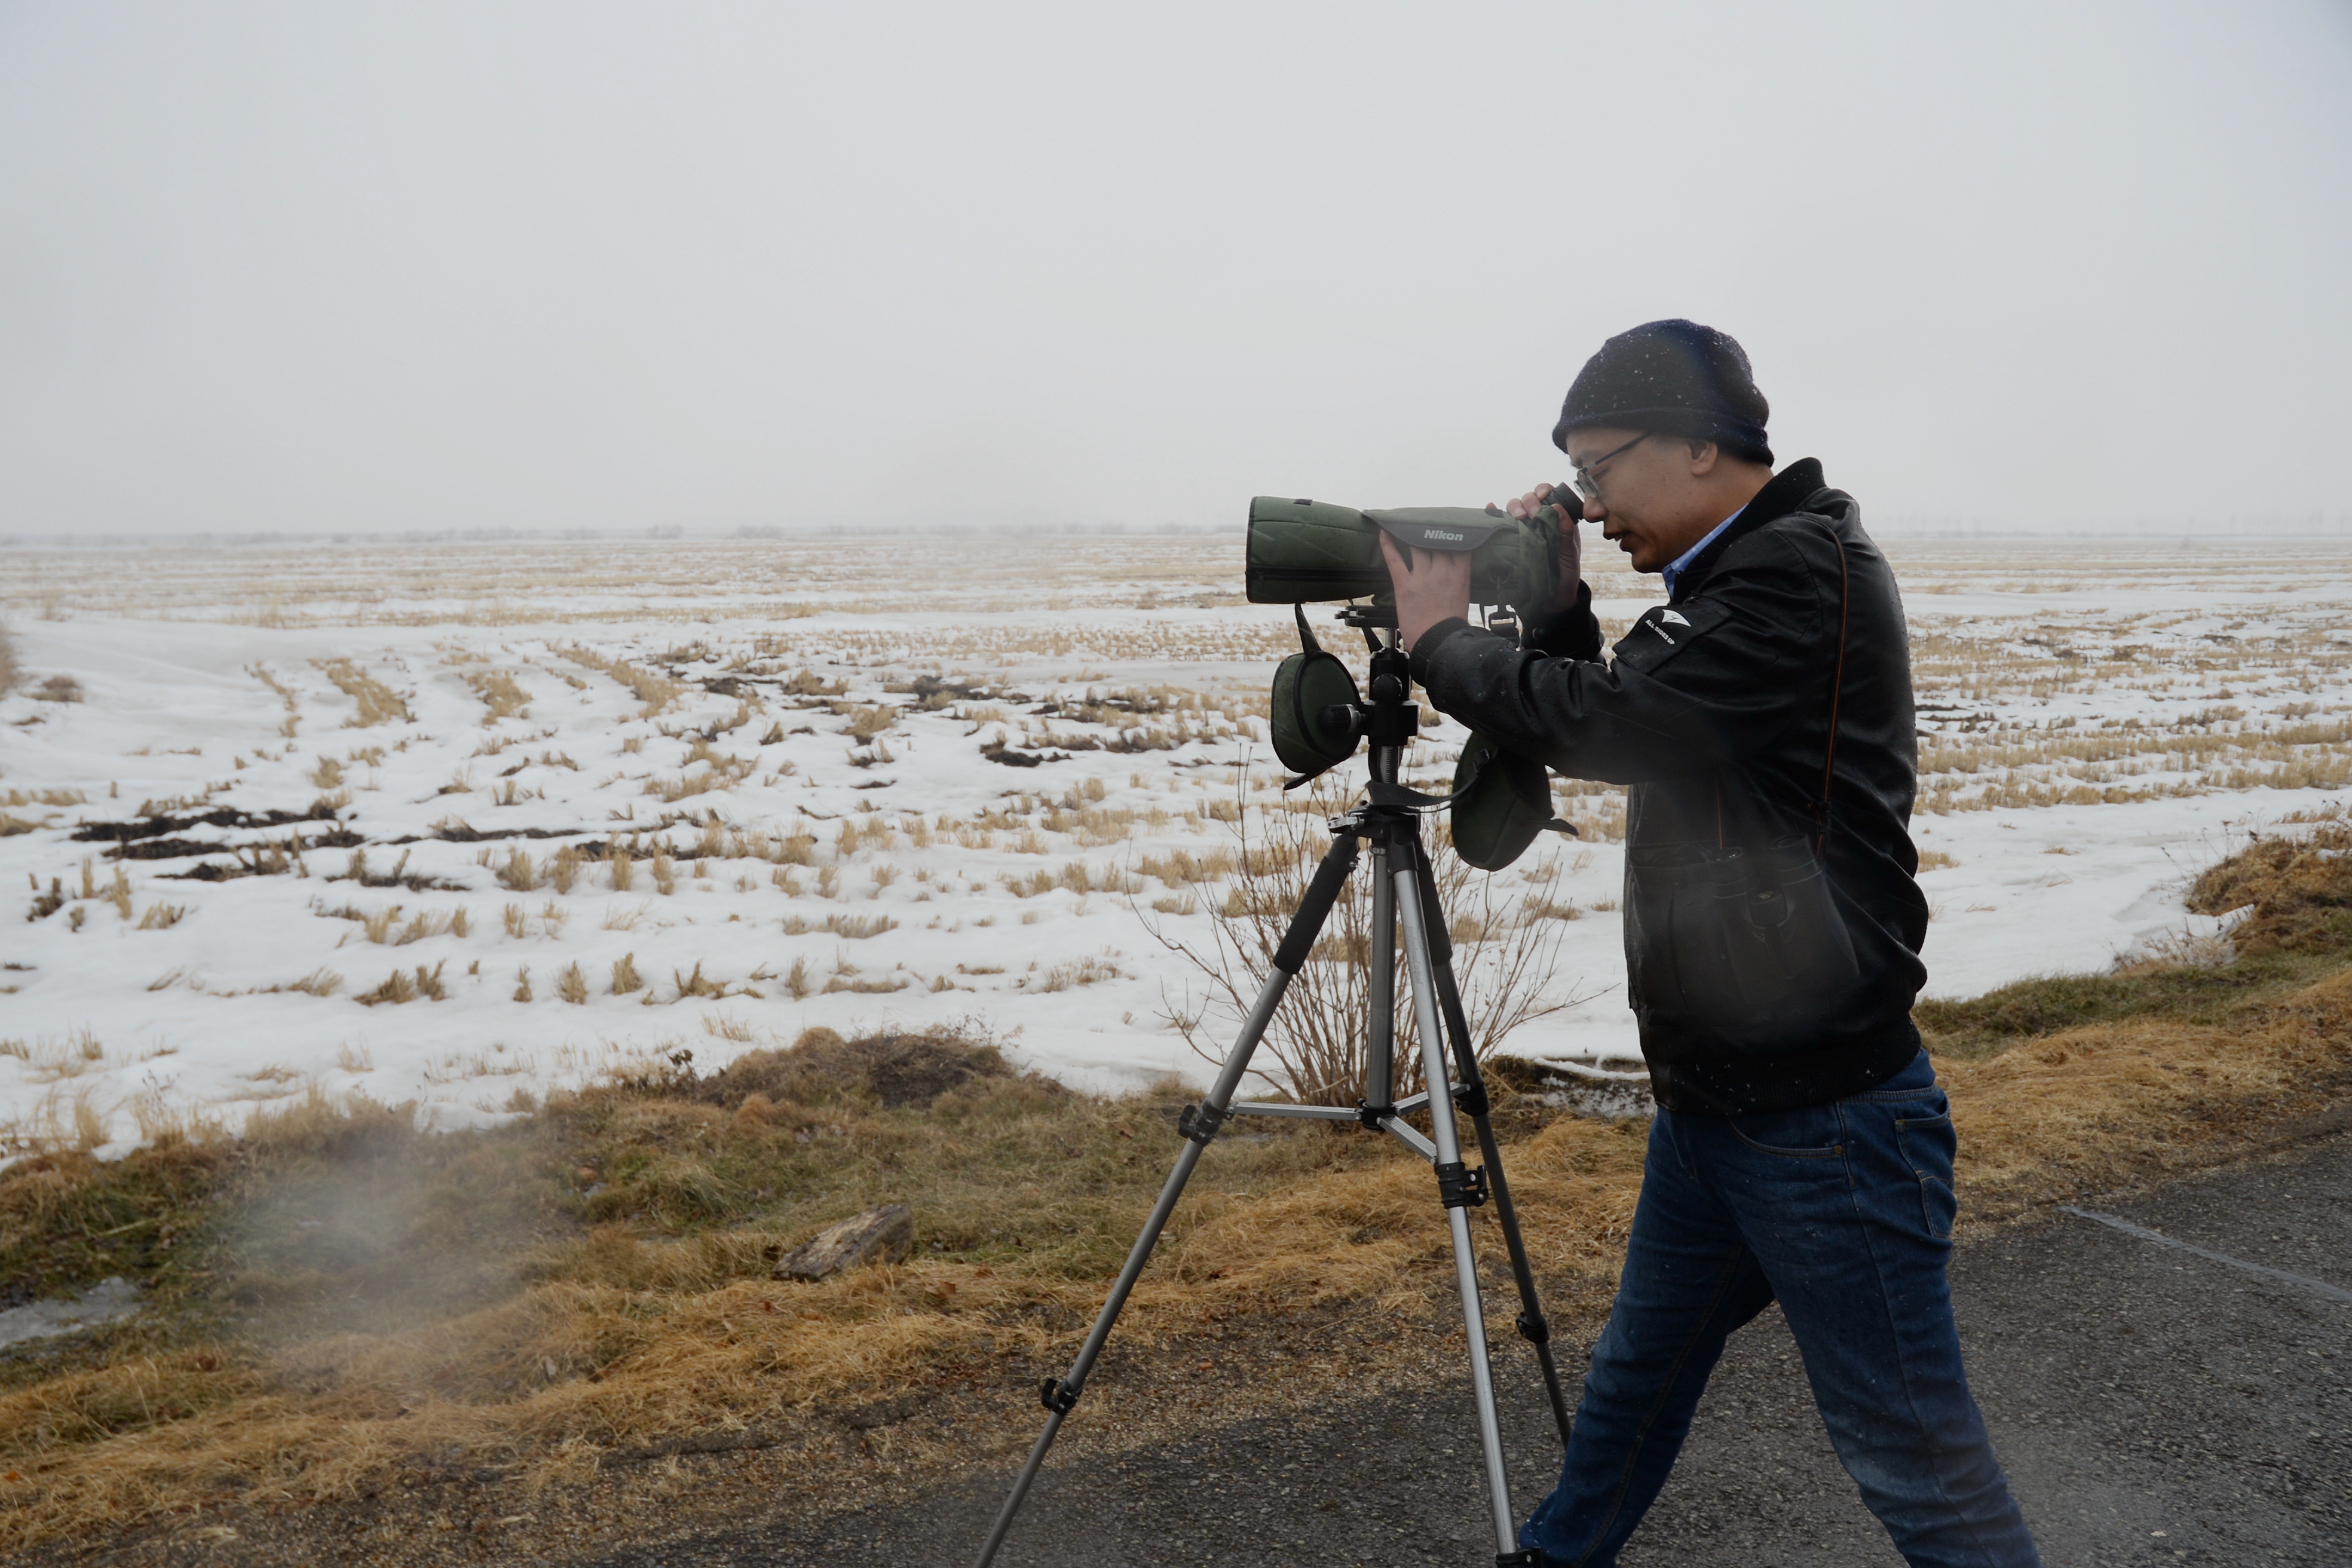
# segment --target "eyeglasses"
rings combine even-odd
[[[1599,499],[1599,474],[1609,462],[1648,438],[1653,432],[1645,432],[1605,454],[1590,464],[1580,466],[1574,470],[1573,479],[1574,487],[1580,496],[1589,500]]]

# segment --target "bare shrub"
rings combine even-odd
[[[1206,994],[1196,1000],[1189,991],[1163,1015],[1199,1055],[1219,1060],[1272,972],[1273,962],[1329,841],[1320,818],[1339,814],[1348,804],[1344,786],[1327,780],[1318,785],[1309,808],[1265,814],[1256,828],[1238,799],[1210,816],[1233,823],[1235,847],[1223,898],[1203,897],[1212,921],[1206,945],[1176,934],[1129,900],[1154,939],[1194,967]],[[1308,1103],[1352,1104],[1364,1090],[1370,1005],[1372,895],[1370,866],[1360,866],[1343,889],[1261,1043],[1255,1073]],[[1561,921],[1510,920],[1495,879],[1480,874],[1451,854],[1441,827],[1433,848],[1439,900],[1454,921],[1472,922],[1484,939],[1454,948],[1454,966],[1476,1054],[1486,1058],[1517,1027],[1581,1000],[1554,991]],[[1419,1091],[1422,1080],[1420,1045],[1400,931],[1396,966],[1395,1089],[1399,1096]],[[1527,901],[1550,903],[1560,871],[1559,857],[1549,856],[1525,874]]]

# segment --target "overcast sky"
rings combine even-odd
[[[1235,523],[1260,490],[1382,505],[1480,503],[1564,472],[1547,437],[1566,383],[1604,336],[1644,320],[1685,314],[1738,336],[1772,403],[1780,457],[1818,456],[1873,519],[2083,525],[2352,517],[2352,6],[2344,2],[1915,5],[1047,5],[86,3],[0,0],[0,533],[793,526],[958,516],[985,522]]]

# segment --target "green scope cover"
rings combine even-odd
[[[1547,506],[1533,520],[1518,520],[1471,508],[1427,508],[1362,511],[1335,504],[1261,495],[1250,504],[1244,586],[1249,602],[1267,605],[1373,597],[1390,592],[1389,572],[1378,540],[1384,531],[1406,545],[1473,554],[1472,601],[1531,608],[1550,600],[1558,580],[1559,514]]]
[[[1553,816],[1548,773],[1540,763],[1499,750],[1488,736],[1474,731],[1457,762],[1450,815],[1450,834],[1454,850],[1469,866],[1490,872],[1507,868],[1518,858],[1538,833],[1550,826],[1573,834],[1574,829]]]
[[[1360,740],[1351,727],[1327,723],[1323,715],[1335,705],[1353,705],[1360,700],[1353,678],[1341,659],[1321,649],[1301,624],[1306,650],[1285,658],[1277,668],[1272,689],[1270,731],[1276,757],[1299,778],[1313,777],[1347,761],[1357,750]]]

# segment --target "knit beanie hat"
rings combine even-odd
[[[1674,319],[1645,323],[1609,339],[1584,366],[1569,391],[1552,438],[1564,451],[1567,437],[1577,429],[1598,426],[1640,430],[1714,441],[1734,457],[1768,465],[1773,460],[1766,433],[1769,404],[1755,384],[1747,354],[1731,336],[1686,320]]]

